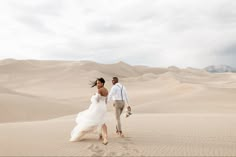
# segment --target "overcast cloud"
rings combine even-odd
[[[201,68],[213,64],[225,64],[236,67],[236,0],[0,0],[0,58],[33,59],[91,60],[104,63],[112,63],[120,61],[124,61],[130,64],[139,64],[165,67],[174,65],[181,67],[197,67]]]

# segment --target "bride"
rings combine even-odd
[[[92,87],[93,87],[97,86],[98,90],[96,94],[91,97],[91,104],[88,109],[79,113],[76,118],[76,122],[77,124],[72,131],[70,141],[72,142],[81,140],[81,139],[85,134],[96,131],[97,130],[101,131],[100,138],[101,139],[103,139],[103,144],[106,145],[108,144],[107,133],[107,127],[105,123],[105,119],[107,110],[107,100],[108,90],[104,87],[105,81],[103,78],[98,78],[97,80],[92,83]]]

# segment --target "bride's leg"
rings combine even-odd
[[[108,143],[107,134],[107,128],[106,124],[103,124],[102,129],[103,145],[104,143],[106,145]]]

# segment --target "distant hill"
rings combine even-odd
[[[205,68],[204,69],[209,72],[214,73],[219,73],[232,72],[236,72],[236,68],[231,67],[227,65],[213,65],[209,66]]]

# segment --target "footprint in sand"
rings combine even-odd
[[[117,153],[114,152],[110,152],[109,156],[117,156]]]
[[[87,148],[93,153],[91,156],[103,156],[105,152],[104,152],[103,148],[102,150],[99,146],[92,144]]]
[[[137,149],[135,149],[135,144],[133,143],[131,138],[127,138],[128,137],[121,139],[121,141],[117,143],[120,144],[121,147],[120,148],[122,149],[124,153],[118,155],[125,156],[129,156],[131,154],[136,154],[136,155],[140,154],[139,150]],[[95,144],[92,144],[88,146],[88,151],[89,149],[92,153],[91,156],[105,156],[103,155],[108,156],[106,155],[113,156],[117,156],[117,153],[115,152],[105,152],[105,150],[101,147]]]
[[[135,144],[133,143],[131,138],[127,138],[127,137],[123,139],[124,141],[118,143],[122,145],[122,149],[124,149],[126,153],[122,154],[122,156],[128,156],[131,155],[127,152],[129,151],[130,152],[134,152],[136,155],[139,154],[139,150],[137,149],[135,149]]]

